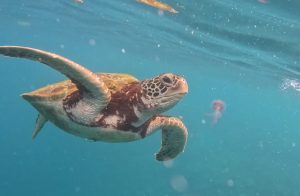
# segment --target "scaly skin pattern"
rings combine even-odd
[[[188,134],[187,128],[185,126],[182,121],[178,118],[159,115],[160,116],[155,116],[147,122],[145,123],[144,128],[141,129],[141,136],[144,137],[153,133],[160,129],[162,129],[162,141],[161,148],[157,154],[156,155],[156,159],[160,161],[164,161],[175,158],[178,154],[184,151],[185,144],[187,140]]]

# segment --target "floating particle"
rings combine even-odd
[[[94,46],[96,45],[96,41],[94,39],[90,39],[89,41],[89,45]]]
[[[181,175],[177,175],[179,176],[174,176],[171,180],[170,182],[171,186],[174,190],[178,192],[182,192],[186,191],[188,187],[188,183],[185,177]]]
[[[202,119],[201,122],[202,124],[206,124],[206,120],[204,119]]]
[[[74,168],[72,167],[70,167],[69,170],[69,172],[74,172]]]
[[[123,47],[121,50],[122,53],[126,53],[126,51]]]
[[[233,187],[234,185],[234,181],[232,179],[228,179],[226,183],[228,187]]]
[[[155,61],[160,62],[160,57],[159,56],[155,56]]]
[[[292,144],[292,147],[296,147],[296,143],[294,141]]]
[[[258,0],[258,2],[265,4],[269,3],[268,2],[268,0]]]
[[[160,9],[158,11],[158,15],[161,16],[165,15],[164,14],[164,11]]]
[[[64,44],[60,44],[60,48],[63,49],[65,48],[65,45]]]
[[[161,45],[159,44],[157,44],[157,46],[159,49]]]
[[[17,21],[17,23],[19,26],[26,27],[30,27],[31,25],[31,23],[27,21]]]
[[[75,191],[76,193],[80,192],[81,189],[78,185],[76,188],[75,186]]]
[[[223,168],[225,169],[221,172],[225,173],[228,173],[230,169],[228,168]]]
[[[77,4],[83,4],[84,2],[84,0],[75,0],[73,1]]]
[[[264,148],[264,144],[261,140],[258,144],[258,147],[262,149]]]

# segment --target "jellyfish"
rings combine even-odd
[[[212,109],[213,111],[209,114],[207,114],[211,117],[211,121],[213,125],[217,123],[221,118],[223,114],[225,108],[225,104],[224,101],[220,100],[214,100],[212,103]]]

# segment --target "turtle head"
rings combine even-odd
[[[150,79],[142,81],[142,100],[147,110],[149,110],[154,113],[160,113],[166,111],[172,107],[178,102],[179,102],[184,95],[188,92],[188,86],[186,81],[183,77],[170,73],[165,73]]]

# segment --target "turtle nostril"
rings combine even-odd
[[[188,85],[186,80],[184,79],[180,80],[180,82],[179,87],[183,93],[188,93]]]

